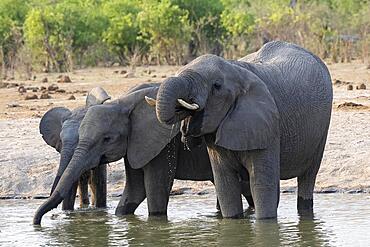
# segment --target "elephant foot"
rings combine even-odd
[[[298,201],[297,205],[298,213],[301,217],[311,217],[313,214],[313,199],[303,199],[303,198],[298,196]]]
[[[128,203],[122,206],[118,206],[115,211],[115,215],[118,216],[120,216],[134,214],[136,208],[140,205],[136,203]]]
[[[225,217],[225,216],[222,218],[229,219],[240,219],[244,218],[244,214],[242,213],[240,214],[238,214],[233,216],[229,216]]]

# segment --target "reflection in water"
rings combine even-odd
[[[54,227],[48,228],[46,232],[50,237],[51,241],[54,243],[63,243],[69,246],[108,246],[109,234],[112,230],[110,225],[108,224],[109,220],[109,216],[107,212],[102,210],[84,210],[76,212],[70,213],[67,218],[63,219],[63,223]]]
[[[238,246],[242,245],[261,246],[344,246],[354,243],[365,246],[370,243],[370,239],[366,233],[370,230],[369,221],[369,209],[365,200],[358,200],[352,206],[358,209],[363,209],[364,214],[361,220],[354,222],[348,221],[348,202],[346,208],[337,201],[345,201],[342,197],[338,198],[334,195],[330,198],[332,211],[336,212],[335,217],[320,206],[328,206],[328,197],[322,203],[316,197],[317,205],[315,209],[316,215],[299,215],[292,208],[295,203],[295,195],[283,195],[282,203],[279,209],[279,218],[275,220],[268,220],[256,221],[254,213],[249,211],[245,212],[245,218],[240,220],[220,219],[217,215],[214,205],[214,199],[210,196],[192,196],[171,198],[168,217],[159,217],[147,218],[145,205],[140,207],[136,216],[120,217],[114,216],[114,205],[106,210],[84,209],[66,213],[58,210],[46,215],[42,227],[35,227],[31,225],[33,212],[42,201],[27,201],[28,205],[23,205],[25,201],[0,201],[0,215],[4,215],[5,223],[0,225],[0,245],[13,246],[27,245],[56,246],[141,246],[176,246],[180,245],[193,246],[197,245],[222,246]],[[351,235],[340,234],[344,232],[357,232],[356,239],[351,239]]]

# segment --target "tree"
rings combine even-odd
[[[189,32],[188,12],[173,4],[168,0],[157,1],[155,0],[144,1],[142,5],[142,10],[138,15],[139,26],[143,36],[143,38],[149,40],[151,51],[157,58],[157,62],[160,63],[162,55],[168,64],[181,64],[184,59],[186,48],[190,37]]]
[[[28,1],[16,0],[2,0],[0,3],[0,61],[1,65],[0,70],[0,77],[4,73],[5,78],[9,69],[12,77],[14,77],[14,68],[16,60],[16,55],[18,51],[22,45],[23,39],[22,27],[26,14],[28,10]]]
[[[113,1],[106,1],[103,6],[103,14],[107,17],[109,25],[103,34],[103,39],[113,53],[117,54],[118,57],[121,64],[126,64],[131,59],[135,60],[137,55],[147,52],[148,48],[147,42],[142,38],[138,22],[136,20],[137,15],[141,10],[139,1],[131,0],[117,0]]]
[[[225,34],[225,29],[221,22],[221,14],[224,9],[223,3],[219,0],[173,0],[172,3],[179,6],[182,9],[187,11],[190,26],[191,38],[188,44],[190,56],[193,58],[200,54],[209,53],[213,53],[219,55],[221,55],[223,49],[222,45]]]

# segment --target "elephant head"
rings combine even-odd
[[[182,131],[183,137],[198,137],[203,135],[212,134],[214,144],[233,151],[262,149],[267,147],[270,139],[278,130],[278,122],[279,114],[275,102],[266,85],[253,71],[248,64],[235,61],[229,61],[214,55],[204,55],[196,59],[184,67],[173,77],[168,78],[162,83],[158,92],[156,103],[156,113],[160,122],[171,124],[182,121]]]
[[[126,156],[129,164],[132,168],[137,169],[141,168],[157,155],[179,131],[179,128],[173,129],[169,126],[162,124],[157,120],[154,108],[150,107],[144,100],[144,96],[155,97],[158,91],[158,87],[149,86],[148,87],[140,86],[131,91],[119,99],[106,103],[89,107],[82,121],[78,131],[78,143],[73,155],[58,184],[50,197],[37,211],[34,218],[34,224],[40,224],[42,216],[47,212],[56,207],[67,195],[67,193],[78,179],[82,173],[101,164],[116,161]]]
[[[78,142],[79,137],[78,134],[78,130],[81,122],[88,108],[94,105],[102,104],[102,103],[110,98],[102,88],[96,87],[90,91],[86,99],[86,106],[77,108],[72,111],[63,107],[56,107],[51,109],[45,113],[40,122],[39,129],[43,139],[49,145],[55,148],[61,155],[57,174],[53,183],[51,193],[53,192],[59,180],[71,159]]]

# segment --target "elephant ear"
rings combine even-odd
[[[62,146],[60,138],[60,134],[62,127],[63,122],[71,115],[71,111],[69,109],[62,107],[55,107],[45,113],[40,122],[39,126],[40,134],[42,134],[42,137],[47,144],[53,147],[59,152],[60,152]]]
[[[132,168],[137,169],[141,168],[144,166],[160,153],[163,149],[179,132],[179,125],[173,126],[166,125],[159,122],[156,116],[155,109],[147,104],[144,98],[146,96],[156,98],[158,87],[153,87],[135,92],[140,99],[137,102],[131,111],[130,116],[130,131],[128,140],[127,157]]]
[[[103,103],[111,98],[103,88],[100,87],[96,87],[92,89],[87,96],[86,101],[86,106],[89,107],[95,105],[103,104]]]
[[[224,148],[236,151],[263,149],[267,148],[271,142],[279,133],[279,112],[272,96],[264,82],[251,72],[245,69],[240,68],[244,72],[240,74],[236,73],[238,76],[239,83],[243,88],[237,97],[234,104],[231,108],[226,116],[222,121],[216,133],[216,138],[215,143]]]

